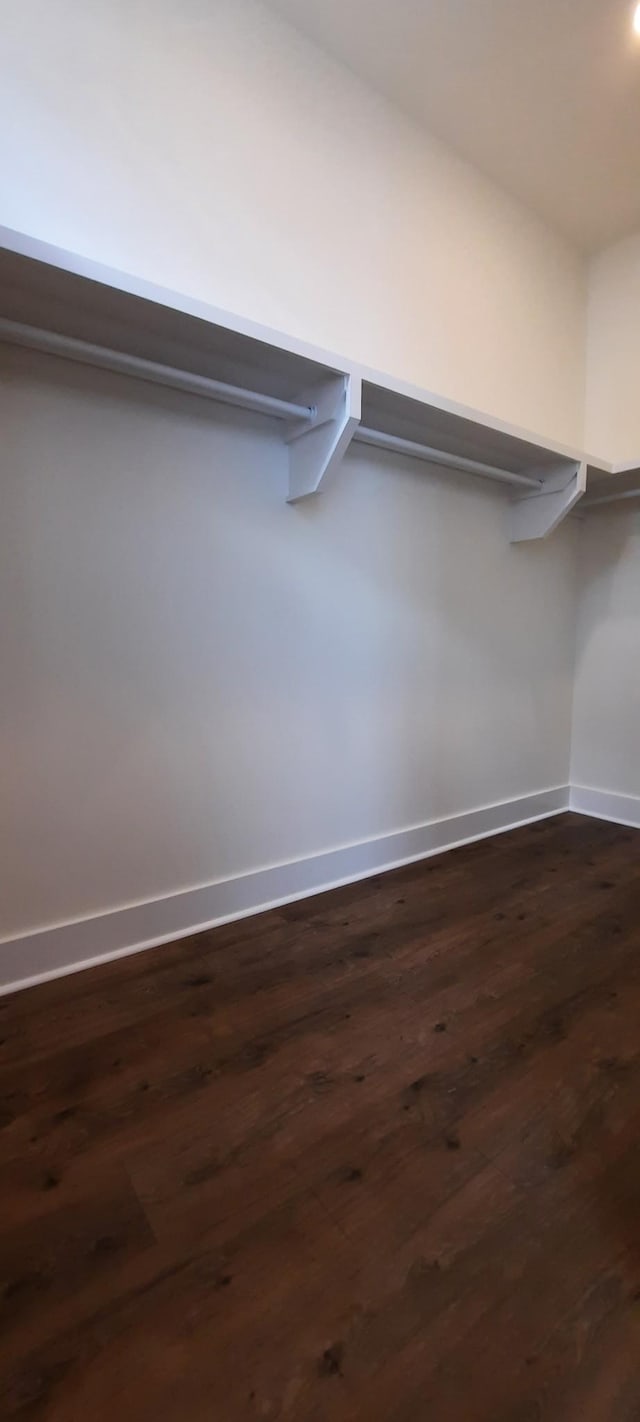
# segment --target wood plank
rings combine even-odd
[[[299,1422],[420,1422],[427,1416],[453,1422],[635,1422],[640,1413],[640,1049],[636,1027],[640,1014],[640,831],[566,815],[9,998],[0,1003],[0,1415],[60,1422],[111,1419],[116,1410],[145,1422],[242,1422],[281,1418]]]

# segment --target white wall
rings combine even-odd
[[[622,504],[584,522],[580,543],[580,570],[571,782],[613,795],[640,797],[640,516],[634,505]],[[638,395],[640,364],[640,232],[598,254],[590,265],[587,382],[587,445],[594,452],[622,463],[640,459],[640,402]],[[618,804],[610,812],[637,818],[637,811]],[[593,808],[607,810],[606,801],[597,802]]]
[[[582,444],[584,404],[585,274],[584,261],[539,221],[253,0],[0,0],[0,222],[242,313],[561,441]]]
[[[1,745],[0,840],[3,864],[0,933],[8,936],[568,782],[577,525],[569,523],[546,543],[510,546],[505,535],[505,495],[492,486],[360,449],[350,455],[330,492],[307,505],[286,506],[285,448],[267,423],[117,376],[1,347],[0,422],[3,432],[3,514],[0,526]]]
[[[131,381],[4,347],[0,356],[3,512],[0,528],[1,745],[0,841],[3,857],[0,935],[19,934],[567,783],[570,750],[578,525],[568,522],[547,544],[508,545],[503,491],[358,448],[327,495],[303,508],[285,506],[285,449],[267,424]],[[0,221],[326,345],[559,440],[582,442],[586,273],[581,259],[532,217],[252,0],[21,0],[0,0]]]
[[[640,358],[640,233],[636,233],[598,254],[591,263],[589,273],[586,444],[590,451],[617,462],[629,462],[640,459],[640,409],[639,386]]]
[[[580,538],[580,594],[577,638],[571,783],[622,795],[640,797],[640,514],[624,508],[610,511],[586,520]]]

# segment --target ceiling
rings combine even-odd
[[[640,37],[631,30],[634,5],[627,0],[271,0],[272,7],[314,40],[581,247],[593,251],[640,226]]]

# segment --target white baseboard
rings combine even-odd
[[[599,819],[608,820],[635,828],[640,828],[640,797],[629,796],[588,787],[572,785],[570,789],[570,809],[575,812]]]
[[[86,919],[38,930],[0,943],[0,995],[174,940],[209,928],[428,857],[432,855],[566,810],[569,805],[569,786],[562,786],[422,825],[306,858],[205,885],[142,904],[121,908]]]

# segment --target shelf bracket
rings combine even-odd
[[[542,482],[540,491],[517,499],[509,506],[509,535],[511,543],[543,539],[553,532],[581,499],[586,490],[587,466],[585,461],[564,462],[555,469],[540,471]]]
[[[361,380],[354,375],[346,374],[331,377],[301,393],[298,404],[314,408],[313,423],[297,423],[289,428],[289,486],[288,503],[294,503],[319,492],[327,479],[339,466],[360,421],[361,409]]]

